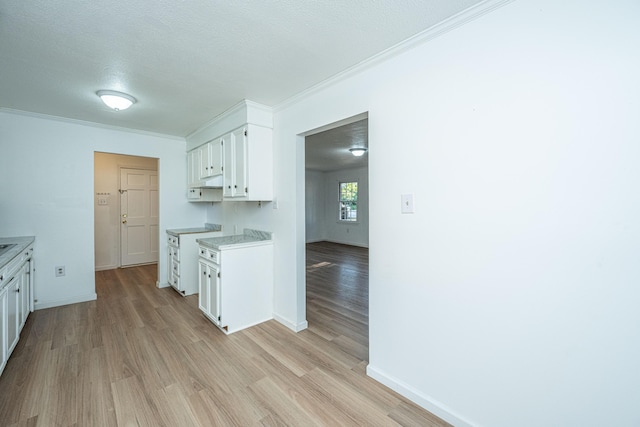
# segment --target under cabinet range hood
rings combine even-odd
[[[223,176],[222,174],[204,179],[202,182],[201,188],[222,188],[223,186]]]

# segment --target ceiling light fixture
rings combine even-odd
[[[124,110],[128,108],[137,101],[135,98],[127,94],[115,91],[105,90],[101,90],[96,92],[96,93],[107,106],[117,111]]]
[[[363,155],[367,150],[366,148],[361,147],[357,147],[355,148],[350,148],[349,150],[354,156],[359,157]]]

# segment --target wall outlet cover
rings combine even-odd
[[[413,194],[402,194],[401,197],[401,213],[404,214],[410,214],[414,213],[414,207]]]

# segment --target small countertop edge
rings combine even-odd
[[[196,242],[210,249],[218,250],[238,248],[262,245],[268,245],[273,243],[273,234],[274,233],[250,229],[245,229],[244,234],[197,239]]]
[[[175,229],[167,229],[166,232],[167,233],[174,236],[178,236],[182,234],[192,234],[214,232],[221,232],[223,227],[219,224],[212,224],[206,223],[204,227],[185,228]]]
[[[15,237],[0,237],[0,245],[9,244],[15,244],[16,246],[12,248],[0,256],[0,269],[3,268],[17,256],[25,249],[35,241],[35,236],[19,236]]]

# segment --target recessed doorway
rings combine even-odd
[[[368,362],[368,263],[369,245],[368,152],[358,158],[351,153],[350,148],[368,148],[368,118],[365,114],[306,133],[305,138],[305,274],[306,317],[309,329],[323,336],[329,336],[343,351],[363,361]]]
[[[113,269],[129,265],[157,263],[158,259],[159,239],[158,227],[159,219],[157,202],[158,186],[157,176],[158,172],[158,159],[154,158],[108,153],[94,152],[94,199],[95,267],[96,271]],[[134,259],[134,262],[123,264],[122,250],[123,240],[123,226],[129,225],[129,209],[135,209],[133,224],[143,221],[147,230],[142,238],[143,242],[136,242],[135,248],[137,253],[142,246],[149,256]],[[122,187],[122,174],[128,171],[133,174],[144,175],[149,182],[145,184],[132,178],[125,188]],[[136,193],[141,189],[146,192],[146,196],[134,197],[125,197],[125,203],[131,203],[133,206],[123,206],[123,198],[130,183],[132,193]],[[150,218],[144,219],[139,218],[141,212],[147,212],[142,215]],[[130,237],[134,240],[140,238],[138,234]],[[133,258],[125,256],[125,261]]]

